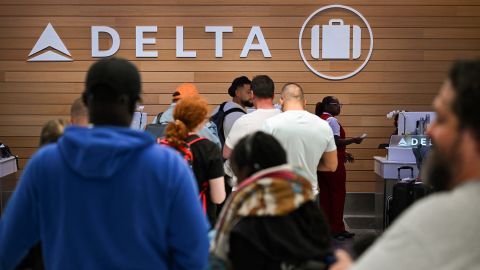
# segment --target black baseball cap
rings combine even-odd
[[[132,103],[140,99],[141,85],[140,75],[138,69],[130,62],[124,59],[112,57],[113,58],[106,58],[98,61],[91,66],[87,74],[85,85],[85,92],[83,93],[84,97],[93,96],[94,98],[111,100],[123,94],[125,94],[130,97]]]

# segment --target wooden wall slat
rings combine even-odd
[[[425,38],[444,39],[478,39],[478,28],[387,28],[371,27],[376,39],[420,39]],[[46,26],[42,27],[4,27],[0,28],[0,38],[28,38],[40,36]],[[262,27],[262,33],[268,40],[273,39],[294,39],[298,38],[301,26],[296,27],[281,28],[269,27]],[[58,27],[54,26],[56,31],[62,39],[76,38],[83,39],[88,39],[92,36],[90,27]],[[192,27],[184,28],[184,37],[187,39],[214,39],[214,33],[205,33],[204,27]],[[167,39],[176,39],[176,32],[174,27],[164,27],[157,25],[158,29],[156,33],[146,33],[144,36]],[[251,29],[250,27],[234,27],[232,33],[224,33],[223,39],[246,39]],[[135,38],[135,27],[116,27],[114,28],[122,39],[131,39]],[[304,31],[305,38],[310,38],[310,31]]]
[[[308,70],[303,61],[277,61],[273,63],[266,61],[261,62],[243,61],[224,61],[221,66],[217,63],[213,61],[192,61],[188,62],[166,61],[159,62],[153,61],[131,61],[138,67],[140,71],[162,71],[169,72],[176,71],[180,72],[201,70],[206,71],[223,71],[225,70],[243,72],[247,71],[252,72],[291,71],[304,71]],[[425,61],[421,62],[411,61],[370,61],[368,65],[364,68],[364,71],[390,71],[394,72],[415,71],[438,71],[447,72],[449,62],[445,61]],[[38,65],[30,65],[32,63],[15,61],[0,61],[0,71],[37,71],[40,69],[43,71],[84,71],[95,61],[79,61],[60,63],[45,63]],[[350,63],[321,63],[322,71],[340,71],[349,72],[352,68]]]
[[[374,115],[384,115],[393,110],[403,109],[409,111],[427,111],[432,110],[431,104],[425,105],[399,105],[397,104],[368,106],[364,105],[351,104],[342,108],[342,116],[351,115],[361,115],[365,116]],[[28,104],[30,105],[14,104],[3,104],[0,107],[0,115],[11,115],[24,114],[28,115],[35,114],[58,115],[64,115],[69,114],[70,104],[56,105],[57,104],[50,105]],[[168,107],[166,104],[160,105],[151,104],[145,107],[145,111],[149,114],[159,114],[157,113],[163,111]],[[313,112],[317,100],[312,100],[313,103],[307,104],[307,110]]]
[[[166,27],[174,27],[181,24],[185,27],[194,27],[210,25],[231,25],[235,27],[250,27],[254,25],[258,25],[264,27],[301,27],[309,14],[305,14],[305,16],[293,17],[63,17],[59,16],[39,17],[29,17],[21,16],[0,18],[0,27],[45,27],[48,23],[52,23],[56,27],[89,27],[93,25],[104,25],[114,27],[134,27],[137,25],[160,25]],[[401,17],[377,17],[369,16],[368,21],[372,27],[390,27],[401,28],[405,27],[416,28],[443,28],[447,27],[462,28],[478,28],[480,21],[480,17],[409,17],[407,21]]]
[[[56,118],[69,119],[69,114],[49,115],[33,115],[10,115],[7,117],[0,117],[0,126],[5,125],[19,126],[26,125],[42,125],[52,118]],[[347,127],[356,126],[368,126],[377,127],[384,126],[388,127],[392,126],[392,120],[388,119],[384,116],[347,116],[343,115],[338,118],[340,120],[343,126]],[[153,119],[155,114],[148,115]]]
[[[177,59],[175,50],[158,50],[158,58],[149,58],[138,60],[143,62],[148,61],[162,62],[163,61],[189,62],[200,61],[212,61],[216,62],[229,61],[258,62],[295,61],[299,61],[299,50],[271,50],[273,58],[264,58],[261,53],[251,53],[247,58],[241,59],[240,54],[241,50],[224,50],[223,54],[223,58],[215,58],[213,50],[197,50],[197,58],[191,58]],[[372,54],[371,61],[421,61],[425,60],[434,61],[451,61],[460,58],[471,58],[480,57],[480,49],[474,50],[379,50],[375,48]],[[0,60],[9,60],[26,61],[31,48],[19,50],[17,49],[8,49],[0,50]],[[87,60],[91,62],[91,49],[77,50],[68,49],[75,61]],[[120,49],[114,56],[130,59],[135,59],[135,50]]]
[[[4,125],[0,131],[0,137],[7,136],[39,136],[41,128],[41,126],[12,126]],[[392,127],[349,127],[348,131],[351,135],[356,134],[368,133],[369,137],[374,138],[386,138],[392,133],[393,129]],[[4,142],[7,144],[8,146],[8,142]]]
[[[414,0],[405,0],[398,2],[387,0],[371,0],[369,1],[363,1],[361,6],[445,6],[455,6],[459,5],[476,6],[480,5],[477,0],[459,0],[455,1],[449,0],[424,0],[420,1]],[[167,5],[179,6],[179,8],[183,8],[183,6],[194,5],[203,6],[201,5],[214,6],[219,5],[218,0],[200,0],[190,1],[164,0],[160,3],[155,0],[138,0],[134,1],[130,0],[118,0],[114,2],[118,5],[128,5],[132,6],[143,5],[156,5],[169,6]],[[111,5],[111,0],[18,0],[13,3],[16,5],[34,5],[63,5],[67,4],[72,5]],[[282,5],[292,6],[292,0],[245,0],[240,2],[236,0],[223,0],[220,5],[239,6],[240,5],[248,6],[271,5],[273,6]],[[320,1],[302,0],[297,0],[294,4],[318,7],[331,4],[337,4],[339,1],[329,0]],[[358,5],[358,0],[344,0],[341,4],[348,5]]]
[[[186,82],[224,82],[229,77],[228,81],[238,76],[238,72],[210,72],[143,72],[142,76],[143,82],[175,82],[179,83]],[[404,72],[400,73],[396,72],[362,72],[349,80],[352,82],[408,82],[412,81],[419,82],[440,82],[444,77],[444,72]],[[10,82],[83,82],[86,72],[5,72],[5,81]],[[310,72],[268,72],[274,80],[294,81],[299,83],[310,82],[314,82],[318,81],[318,77]],[[258,75],[258,73],[244,72],[246,76],[250,76]],[[327,72],[325,73],[333,75]]]
[[[325,81],[316,83],[301,83],[304,93],[316,93],[329,94],[333,93],[354,94],[375,94],[379,93],[392,94],[398,93],[409,94],[436,94],[440,87],[441,83],[362,83],[332,82]],[[68,82],[64,83],[52,82],[18,82],[12,83],[0,83],[0,93],[74,93],[79,94],[83,92],[85,83],[81,82],[74,83]],[[162,94],[171,94],[178,85],[178,83],[142,83],[142,92],[146,94],[151,94],[155,93]],[[221,82],[217,83],[195,83],[201,93],[216,93],[225,94],[231,82]],[[277,88],[276,95],[280,94],[280,89],[287,81],[276,81],[275,84]]]
[[[347,106],[350,104],[379,105],[390,103],[391,104],[424,104],[433,101],[434,94],[413,94],[407,95],[400,93],[396,94],[378,94],[374,95],[370,94],[340,94],[336,95],[343,104]],[[77,94],[30,94],[26,96],[22,93],[3,93],[0,102],[0,104],[71,104],[74,100],[80,96]],[[147,105],[154,104],[167,104],[171,103],[171,94],[143,94],[142,97],[143,103]],[[203,96],[213,104],[218,104],[225,100],[230,99],[227,94],[203,94]],[[305,99],[313,104],[322,99],[326,95],[322,94],[306,94]]]
[[[381,50],[415,49],[426,50],[441,50],[445,49],[460,50],[475,50],[480,48],[480,38],[476,39],[379,39],[374,41],[374,48]],[[31,49],[35,45],[37,38],[32,39],[20,38],[0,39],[0,49]],[[184,41],[184,46],[185,50],[215,50],[215,39],[186,39]],[[266,42],[270,50],[296,50],[298,47],[298,38],[292,39],[280,39],[268,40],[266,37]],[[144,50],[152,51],[163,50],[175,50],[176,46],[176,39],[157,39],[155,44],[144,46]],[[62,39],[67,48],[76,49],[91,49],[91,39]],[[240,60],[240,53],[244,46],[246,39],[223,39],[223,48],[227,50],[238,50],[238,57]],[[126,49],[135,50],[136,46],[135,39],[122,38],[121,41],[121,49]],[[104,50],[110,48],[107,44],[110,40],[101,39],[100,48]],[[369,39],[362,39],[362,48],[369,48]],[[310,46],[310,42],[306,42],[303,49],[309,52]]]
[[[180,9],[174,6],[157,6],[153,5],[145,6],[126,6],[118,5],[112,6],[108,5],[100,6],[80,5],[82,6],[64,5],[30,5],[27,9],[20,5],[16,5],[4,6],[0,11],[0,16],[82,16],[86,15],[100,17],[110,16],[114,14],[119,17],[139,17],[143,16],[174,17],[200,16],[211,17],[221,16],[244,17],[257,17],[280,16],[287,14],[291,16],[304,16],[313,12],[316,8],[305,5],[296,5],[289,3],[292,5],[284,6],[247,6],[243,5],[235,6],[225,6],[219,5],[215,7],[215,13],[212,13],[212,8],[209,6],[184,6]],[[455,7],[443,6],[357,6],[353,5],[352,7],[360,10],[364,16],[374,16],[381,14],[384,16],[403,17],[420,16],[428,17],[445,16],[475,16],[480,13],[480,6],[457,6]],[[334,15],[338,15],[338,10],[328,13]]]
[[[346,185],[348,191],[351,192],[367,193],[372,191],[375,190],[375,182],[351,182],[349,181]],[[349,180],[348,178],[348,177],[346,178]]]

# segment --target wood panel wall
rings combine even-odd
[[[275,80],[278,91],[285,82],[297,82],[303,86],[307,95],[309,111],[313,111],[314,104],[327,95],[336,95],[344,105],[340,121],[345,127],[348,135],[355,136],[365,132],[370,135],[362,144],[349,147],[357,162],[347,165],[348,192],[370,192],[374,191],[373,155],[385,155],[384,150],[377,150],[378,144],[387,142],[393,130],[392,121],[385,118],[385,114],[395,109],[414,111],[431,110],[431,102],[454,59],[480,57],[480,0],[406,0],[402,1],[376,0],[355,1],[265,0],[222,1],[204,0],[119,0],[0,0],[0,141],[10,146],[15,154],[19,155],[22,169],[37,148],[41,126],[49,119],[68,118],[70,103],[82,93],[86,70],[96,60],[91,58],[90,25],[103,25],[115,28],[121,36],[120,50],[116,55],[132,60],[142,72],[143,84],[143,100],[148,114],[153,115],[165,109],[170,101],[172,91],[180,82],[194,82],[213,106],[229,98],[226,91],[232,79],[241,75],[268,74]],[[298,49],[298,35],[303,22],[314,10],[329,4],[342,4],[354,7],[366,17],[373,29],[375,46],[370,61],[361,73],[349,79],[341,81],[329,81],[312,74],[301,60]],[[44,29],[50,21],[74,58],[74,62],[38,63],[26,62],[29,52]],[[159,31],[145,36],[158,38],[155,45],[146,45],[145,49],[159,51],[159,58],[135,59],[135,29],[137,25],[157,25]],[[239,58],[241,50],[252,25],[261,26],[273,58],[264,58],[260,52],[251,51],[248,58]],[[220,59],[214,56],[214,34],[203,31],[206,25],[232,25],[235,32],[224,34],[224,56]],[[175,28],[178,24],[185,27],[185,50],[197,50],[197,59],[176,59],[175,54]],[[324,71],[348,70],[348,64],[331,62],[322,67]],[[105,49],[111,42],[103,37],[100,44]]]

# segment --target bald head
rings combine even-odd
[[[305,106],[305,99],[303,91],[300,85],[299,85],[295,83],[287,83],[282,89],[281,96],[281,100],[283,107],[293,107],[298,108],[299,105],[303,110]]]
[[[74,125],[81,126],[85,126],[85,127],[89,125],[88,112],[88,110],[83,101],[80,97],[73,102],[70,112],[71,124]]]

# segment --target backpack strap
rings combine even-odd
[[[228,102],[223,102],[220,106],[218,112],[216,113],[217,115],[220,111],[221,112],[223,113],[222,118],[217,126],[217,136],[219,137],[222,148],[223,148],[226,138],[224,136],[224,122],[227,116],[231,113],[236,112],[240,112],[244,114],[246,114],[246,113],[243,109],[236,107],[230,109],[226,111],[224,111],[224,108],[227,103]]]
[[[166,139],[163,139],[157,138],[157,143],[159,144],[168,146],[173,148],[180,152],[182,152],[181,153],[186,161],[188,162],[192,162],[193,160],[193,155],[189,148],[191,144],[187,143],[187,147],[182,146],[178,147],[171,146]]]
[[[201,202],[202,207],[205,215],[206,213],[207,215],[207,194],[209,186],[209,185],[208,181],[202,182],[199,194],[199,198]]]
[[[246,113],[243,109],[236,107],[234,108],[232,108],[224,112],[224,117],[225,117],[229,114],[235,112],[242,112],[243,114],[247,114]]]
[[[226,101],[222,103],[221,103],[218,111],[224,111],[224,108],[227,102]]]
[[[165,145],[169,145],[167,140],[164,138],[163,139],[158,137],[157,138],[156,140],[157,144]]]
[[[196,138],[189,142],[187,142],[187,145],[190,146],[195,143],[199,141],[205,140],[208,138],[203,137],[199,137],[197,138]]]
[[[163,112],[162,112],[158,113],[158,114],[156,118],[156,124],[161,124],[160,119],[163,114]]]

